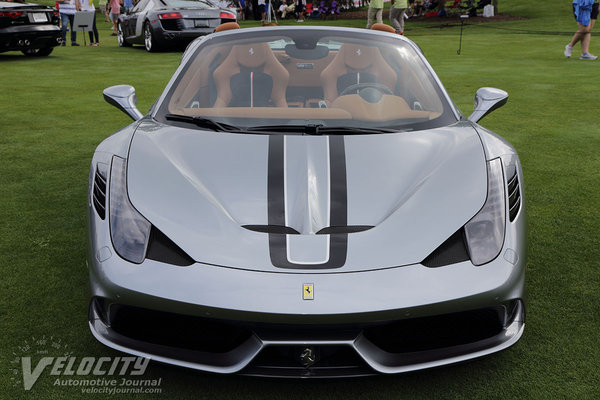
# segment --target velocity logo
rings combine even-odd
[[[53,385],[68,386],[101,386],[113,381],[98,377],[133,376],[139,376],[144,374],[149,363],[149,359],[141,357],[76,357],[66,349],[66,345],[59,340],[43,338],[39,339],[33,338],[29,339],[12,354],[16,357],[12,360],[13,383],[14,387],[21,384],[26,391],[30,391],[43,372],[48,372],[52,376],[58,376]],[[59,377],[72,377],[93,376],[94,380],[86,379],[62,379]],[[58,357],[55,353],[62,353]]]

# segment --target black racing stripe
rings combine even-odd
[[[268,208],[268,225],[274,225],[285,226],[284,167],[284,135],[269,135],[269,141],[268,164],[268,186],[267,190]]]
[[[330,174],[330,225],[335,226],[347,226],[347,187],[344,136],[329,136]],[[285,226],[284,153],[284,135],[270,135],[269,140],[268,165],[268,225],[274,225]],[[340,268],[345,264],[347,255],[348,233],[343,233],[330,234],[329,261],[319,264],[305,264],[289,262],[287,258],[287,236],[283,234],[269,233],[269,246],[271,262],[275,267],[291,269],[327,269]]]

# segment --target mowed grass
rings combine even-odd
[[[464,364],[401,375],[348,380],[320,381],[272,380],[213,375],[152,363],[143,378],[162,378],[162,397],[175,399],[406,398],[518,399],[522,398],[595,399],[600,397],[599,371],[600,349],[600,193],[600,130],[598,122],[600,63],[565,59],[561,53],[575,27],[570,12],[570,3],[554,0],[543,3],[516,0],[501,3],[501,11],[530,18],[524,20],[465,27],[461,55],[457,55],[459,27],[432,27],[432,23],[407,23],[407,35],[418,42],[457,105],[468,115],[478,86],[497,86],[511,93],[508,104],[484,119],[481,124],[507,138],[519,151],[525,174],[525,194],[529,218],[528,301],[526,332],[520,341],[509,350]],[[124,82],[136,86],[140,109],[146,111],[162,90],[179,64],[181,52],[148,54],[141,48],[120,49],[100,15],[101,48],[59,47],[47,58],[26,58],[18,53],[0,53],[0,294],[0,399],[108,398],[106,394],[82,394],[80,388],[54,386],[57,376],[51,376],[47,368],[29,393],[22,389],[20,365],[12,362],[21,355],[39,357],[32,350],[53,350],[47,345],[36,345],[24,352],[23,345],[45,337],[50,342],[62,342],[66,351],[79,358],[124,355],[97,343],[87,328],[87,289],[85,207],[89,163],[96,144],[131,120],[102,100],[102,88]],[[364,20],[336,20],[331,24],[362,27]],[[593,37],[591,51],[600,54],[600,38]],[[256,26],[256,22],[244,22],[242,26]]]

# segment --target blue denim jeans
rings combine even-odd
[[[74,21],[74,15],[60,13],[62,28],[62,37],[63,43],[66,43],[67,24],[70,24],[70,36],[71,42],[72,44],[76,42],[76,32],[73,25]]]

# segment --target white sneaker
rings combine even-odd
[[[565,47],[564,54],[565,57],[570,58],[572,54],[572,46],[569,45],[571,44],[567,44]]]
[[[585,53],[580,56],[580,60],[594,60],[598,59],[598,56],[595,56],[590,53]]]

